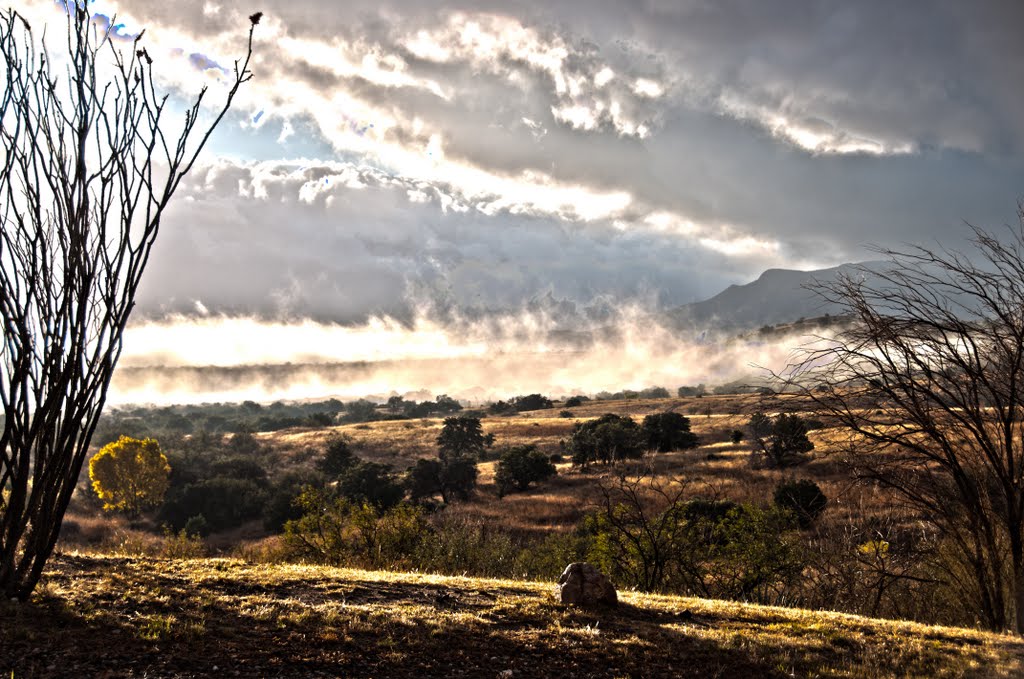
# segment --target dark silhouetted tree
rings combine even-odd
[[[405,491],[394,475],[389,465],[374,462],[358,461],[342,472],[337,481],[337,490],[340,495],[360,504],[364,503],[369,504],[380,510],[385,511],[398,504],[403,499]]]
[[[183,125],[172,133],[166,95],[157,94],[153,62],[138,36],[125,53],[110,33],[117,28],[92,21],[86,1],[66,2],[66,31],[50,31],[57,43],[44,46],[42,26],[34,29],[14,10],[0,12],[0,48],[5,76],[0,113],[3,164],[0,171],[0,313],[5,331],[0,356],[0,398],[4,407],[0,447],[0,595],[25,600],[34,589],[57,540],[60,526],[87,454],[122,347],[122,336],[168,204],[243,84],[248,80],[254,22],[250,22],[248,52],[228,76],[226,97],[205,127],[200,125],[207,94],[205,86],[185,113]],[[67,58],[50,58],[57,49]]]
[[[761,414],[755,414],[751,419],[749,427],[754,436],[755,452],[763,456],[768,466],[774,468],[783,468],[799,464],[807,460],[806,454],[814,449],[814,444],[807,438],[807,426],[799,415],[782,413],[772,420]]]
[[[496,466],[495,475],[495,481],[499,497],[517,491],[525,491],[531,483],[539,483],[556,474],[556,468],[547,455],[539,451],[535,445],[526,445],[513,447],[503,452]]]
[[[447,459],[462,456],[470,456],[476,458],[482,458],[487,448],[493,444],[493,436],[484,434],[480,418],[461,416],[445,418],[441,431],[437,439],[439,455],[442,459]]]
[[[905,251],[879,250],[889,260],[884,266],[865,267],[816,288],[825,300],[835,303],[852,322],[833,337],[809,347],[785,377],[786,386],[808,400],[832,424],[850,432],[843,456],[859,476],[881,484],[909,503],[941,538],[946,554],[958,557],[948,579],[954,595],[972,607],[986,627],[1024,632],[1024,309],[1024,206],[1019,206],[1018,224],[996,233],[974,228],[969,252],[915,246]]]
[[[523,396],[517,396],[511,400],[512,407],[518,412],[532,411],[552,408],[554,405],[550,399],[540,394],[535,393]]]
[[[424,500],[440,494],[445,504],[454,500],[468,500],[477,486],[478,471],[476,459],[466,456],[458,456],[446,459],[419,459],[409,470],[407,483],[411,498],[416,501]]]
[[[317,469],[322,473],[331,478],[336,478],[342,474],[358,461],[351,449],[347,440],[340,437],[329,439],[324,456],[317,463]]]
[[[633,419],[613,414],[605,414],[599,418],[574,425],[572,435],[567,444],[567,448],[575,465],[585,466],[593,461],[611,465],[623,459],[641,457],[646,449],[646,440],[640,427]]]
[[[645,416],[643,421],[642,429],[647,441],[648,448],[660,452],[668,452],[678,450],[686,450],[696,447],[699,443],[698,437],[690,431],[690,422],[688,418],[676,412],[667,412]]]

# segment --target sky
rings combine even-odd
[[[293,0],[261,6],[209,0],[90,2],[91,13],[114,18],[119,36],[141,31],[163,85],[181,102],[209,83],[212,96],[244,46],[250,12],[262,10],[252,67],[254,75],[170,208],[139,296],[123,359],[130,366],[443,358],[537,349],[554,334],[634,322],[649,328],[661,312],[752,280],[768,268],[816,269],[872,257],[866,245],[963,244],[967,222],[991,228],[1016,221],[1017,200],[1024,195],[1024,65],[1024,6],[1015,2],[849,2],[702,0],[438,2]],[[60,18],[59,5],[43,0],[25,6],[34,19]]]

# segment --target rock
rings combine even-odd
[[[577,562],[568,565],[558,580],[557,593],[560,603],[581,606],[607,605],[614,606],[618,604],[616,590],[609,580],[595,567],[589,563]]]

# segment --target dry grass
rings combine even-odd
[[[481,419],[484,431],[495,435],[497,449],[515,445],[535,444],[548,455],[562,452],[560,441],[568,439],[575,424],[610,412],[640,419],[647,414],[669,411],[683,412],[690,417],[692,429],[703,441],[696,450],[656,455],[653,459],[657,473],[684,479],[692,494],[762,504],[769,502],[778,483],[794,477],[814,480],[831,501],[823,521],[860,521],[891,510],[892,496],[876,488],[852,485],[849,475],[830,456],[839,441],[838,431],[828,429],[811,432],[816,460],[785,472],[751,468],[749,443],[731,444],[730,437],[735,429],[744,429],[752,412],[796,408],[791,396],[734,395],[640,400],[594,401],[569,409],[575,417],[561,418],[563,406],[509,416],[492,416]],[[480,487],[472,502],[450,506],[446,513],[481,519],[487,523],[522,533],[542,534],[551,531],[565,531],[575,526],[598,498],[597,486],[604,471],[598,468],[580,472],[567,463],[558,464],[559,476],[536,488],[499,499],[493,481],[494,459],[480,464]],[[327,441],[334,436],[346,436],[360,458],[390,464],[397,471],[403,471],[419,458],[436,456],[436,440],[443,423],[443,418],[385,421],[313,429],[298,428],[257,435],[273,451],[275,472],[311,465],[322,455]],[[67,547],[118,549],[123,536],[131,534],[113,518],[98,518],[95,507],[73,507],[68,517],[83,529],[76,535],[69,534],[63,544]],[[260,526],[254,524],[228,535],[214,536],[213,547],[229,551],[239,543],[263,538]]]
[[[653,459],[658,473],[685,479],[694,494],[762,504],[770,499],[778,483],[795,475],[816,480],[827,496],[847,506],[864,507],[864,489],[851,487],[849,476],[828,459],[834,436],[827,430],[811,432],[819,459],[794,470],[783,472],[751,468],[749,443],[732,444],[730,438],[733,431],[744,428],[752,412],[780,407],[781,399],[747,395],[589,402],[570,409],[574,418],[561,417],[562,406],[510,416],[482,418],[484,432],[494,434],[497,447],[533,444],[547,454],[563,453],[560,442],[568,439],[575,424],[609,413],[631,416],[638,421],[648,414],[670,411],[687,413],[693,430],[703,442],[696,450],[658,455]],[[543,533],[553,530],[564,531],[574,526],[593,505],[602,469],[581,472],[564,463],[558,465],[559,476],[537,489],[499,499],[493,483],[494,461],[480,464],[480,488],[473,502],[450,507],[448,514],[469,516],[522,533]],[[314,430],[291,430],[260,435],[274,448],[286,451],[321,450],[330,436],[347,436],[360,457],[405,469],[418,458],[436,456],[436,439],[442,427],[442,417],[417,420],[373,422]],[[884,505],[888,498],[879,498],[880,506]]]
[[[163,560],[125,557],[65,555],[54,558],[36,595],[28,604],[0,603],[0,673],[14,677],[98,676],[111,677],[233,676],[460,677],[864,677],[1013,677],[1024,673],[1024,640],[971,630],[867,619],[855,616],[624,592],[617,610],[584,610],[562,607],[552,598],[552,584],[376,572],[291,565],[254,565],[232,560]]]

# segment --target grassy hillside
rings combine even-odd
[[[870,619],[855,616],[693,599],[624,593],[619,609],[586,611],[561,607],[552,598],[553,584],[376,572],[289,565],[253,565],[231,560],[158,560],[142,558],[66,555],[55,558],[31,604],[0,603],[0,673],[14,677],[102,676],[106,677],[223,676],[481,677],[854,677],[1009,677],[1024,674],[1024,640],[976,631]]]

